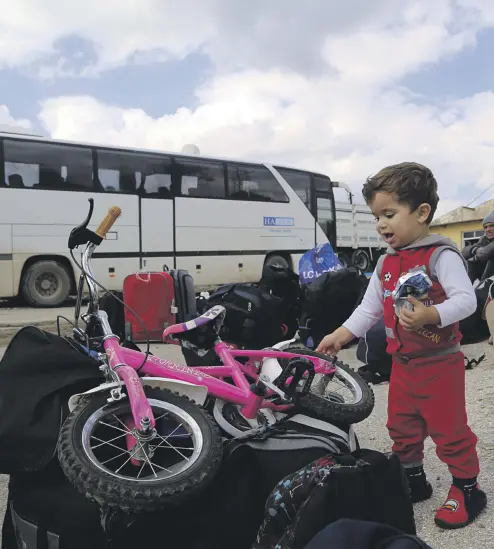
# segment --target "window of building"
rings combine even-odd
[[[5,180],[6,187],[19,188],[30,188],[87,191],[94,191],[93,180],[92,155],[91,149],[54,144],[17,140],[4,140]]]
[[[468,245],[476,244],[484,235],[485,234],[483,230],[476,230],[474,231],[470,231],[464,232],[462,233],[463,247],[467,246]]]
[[[176,161],[176,169],[180,180],[181,196],[204,198],[225,198],[225,181],[223,164],[219,162],[212,162],[204,160],[193,160],[178,158]]]
[[[230,198],[240,200],[264,201],[279,202],[288,202],[289,200],[285,192],[273,174],[265,166],[228,164],[228,194]]]

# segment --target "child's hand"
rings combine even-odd
[[[402,307],[400,311],[400,316],[399,323],[408,331],[415,331],[425,325],[437,325],[441,322],[439,314],[434,306],[428,307],[415,298],[410,296],[408,300],[413,306],[414,310],[410,311],[406,307]]]
[[[344,327],[340,327],[332,333],[325,336],[316,349],[316,352],[333,356],[336,356],[343,346],[351,341],[355,337],[349,330]]]
[[[342,346],[338,340],[338,339],[334,331],[333,333],[326,335],[321,341],[316,349],[316,352],[333,356],[336,356],[339,351],[341,350]]]

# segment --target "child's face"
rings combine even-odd
[[[428,226],[426,222],[430,212],[430,206],[427,204],[423,204],[412,213],[409,206],[398,202],[395,193],[377,192],[374,196],[372,201],[369,205],[377,221],[377,230],[387,244],[394,249],[398,249],[406,246],[428,235]]]

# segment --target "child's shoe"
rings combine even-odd
[[[417,503],[429,499],[433,492],[432,485],[428,482],[422,465],[414,467],[404,469],[405,470],[410,489],[410,495],[412,503]]]
[[[447,529],[455,529],[464,527],[473,522],[486,506],[487,500],[486,494],[480,489],[476,479],[472,479],[474,482],[467,484],[461,479],[454,479],[453,484],[450,489],[446,502],[442,506],[437,512],[435,516],[435,522],[437,526]]]

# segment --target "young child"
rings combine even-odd
[[[487,497],[477,483],[479,464],[476,448],[477,438],[468,425],[465,398],[465,375],[464,356],[460,350],[459,321],[471,315],[476,310],[476,298],[462,257],[457,247],[451,240],[429,233],[429,228],[438,204],[437,183],[430,169],[416,163],[403,163],[384,168],[376,176],[368,178],[363,188],[363,196],[376,218],[378,231],[388,245],[387,253],[380,258],[361,304],[343,325],[323,339],[316,350],[326,354],[335,355],[354,338],[363,336],[384,314],[387,340],[387,352],[392,355],[393,363],[389,389],[387,427],[393,443],[393,451],[398,454],[407,474],[413,503],[429,499],[432,494],[432,485],[427,481],[423,466],[424,440],[429,434],[435,443],[437,455],[448,467],[453,479],[446,501],[435,515],[435,523],[442,528],[461,528],[472,522],[486,506]],[[408,297],[414,310],[403,307],[397,319],[392,294],[399,277],[418,267],[424,268],[434,285],[424,300]]]

